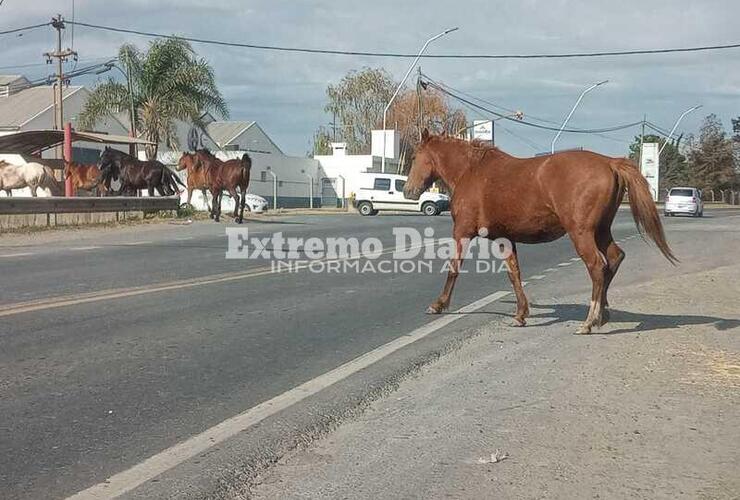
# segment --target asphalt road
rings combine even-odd
[[[134,228],[11,237],[0,240],[0,445],[0,490],[2,498],[63,498],[100,482],[185,439],[434,320],[422,312],[438,293],[444,278],[439,272],[406,274],[264,273],[265,261],[225,260],[225,225],[201,222],[190,225],[151,225]],[[438,238],[450,235],[450,217],[322,215],[262,219],[245,224],[253,234],[265,236],[281,230],[286,236],[309,237],[349,236],[379,238],[387,248],[393,246],[392,226],[434,228]],[[525,280],[569,262],[576,256],[568,239],[519,249]],[[453,306],[465,305],[498,290],[510,290],[506,274],[469,273],[460,278]],[[487,321],[486,315],[470,315],[445,327],[444,335],[451,337]],[[629,213],[620,212],[613,231],[617,240],[636,235]],[[577,261],[562,271],[573,278],[566,283],[574,290],[585,287],[585,269]],[[703,220],[666,219],[669,235],[673,228],[702,227]],[[735,211],[707,211],[711,220],[736,224]]]

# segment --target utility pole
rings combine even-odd
[[[57,65],[56,84],[54,90],[54,105],[54,129],[59,130],[64,130],[63,97],[63,86],[68,83],[63,72],[63,64],[71,57],[77,60],[77,52],[70,49],[62,50],[62,32],[65,28],[64,18],[59,14],[52,18],[51,24],[53,28],[57,30],[57,44],[56,51],[52,52],[48,52],[43,55],[47,58],[47,64],[52,64],[54,58],[56,59]]]

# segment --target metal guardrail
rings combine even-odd
[[[41,197],[9,197],[0,199],[0,215],[67,213],[90,213],[99,212],[156,211],[177,210],[180,204],[179,197]]]

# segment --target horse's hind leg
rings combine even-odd
[[[515,326],[526,326],[526,318],[529,314],[528,301],[523,289],[521,278],[516,246],[512,241],[512,253],[506,260],[508,271],[508,275],[513,287],[517,301],[517,307],[515,317]]]
[[[203,199],[209,212],[211,211],[211,207],[208,202],[207,193],[206,188],[201,188]],[[188,199],[188,204],[190,204],[190,197],[192,193],[192,190],[189,190]]]
[[[591,333],[592,326],[598,326],[602,324],[603,303],[606,278],[608,270],[608,263],[604,254],[599,249],[596,242],[595,234],[592,232],[583,232],[576,234],[572,234],[571,238],[579,255],[586,265],[592,282],[592,296],[588,316],[576,333],[583,334]]]
[[[236,188],[237,187],[233,187],[228,189],[229,193],[234,201],[234,209],[233,216],[235,220],[236,222],[238,218],[238,214],[240,199],[239,194]]]
[[[625,256],[625,252],[615,243],[609,233],[609,239],[605,251],[608,267],[606,274],[603,296],[603,312],[601,325],[606,324],[610,318],[608,296],[608,289],[620,266]]]
[[[241,201],[240,205],[239,224],[243,223],[243,219],[246,202],[246,187],[241,188]]]

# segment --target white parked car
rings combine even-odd
[[[266,199],[260,196],[255,194],[247,193],[245,197],[246,201],[246,206],[250,212],[255,213],[262,213],[268,209],[268,203]]]
[[[363,175],[363,185],[356,194],[355,205],[360,214],[364,216],[375,215],[382,210],[420,212],[429,216],[437,215],[443,211],[449,210],[449,197],[444,194],[425,191],[417,201],[405,198],[403,191],[407,178],[406,176],[391,174],[368,173]]]
[[[268,209],[269,205],[266,199],[256,194],[247,193],[245,197],[245,207],[249,212],[256,213],[263,213]],[[228,193],[224,191],[222,199],[221,210],[225,213],[234,210],[234,201]]]
[[[703,203],[701,199],[701,193],[697,188],[689,187],[673,187],[669,192],[665,201],[664,216],[672,216],[676,214],[686,214],[698,217],[703,217]]]

